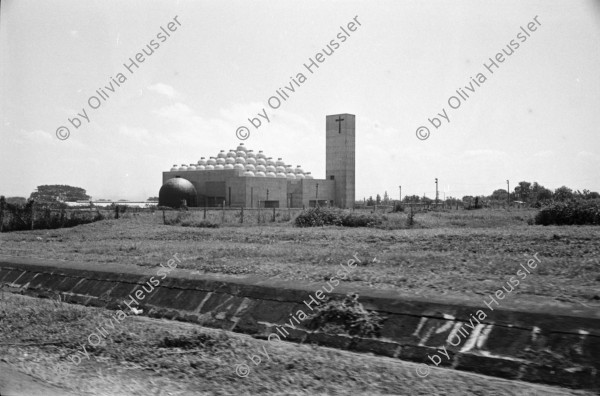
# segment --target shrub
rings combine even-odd
[[[383,318],[376,313],[365,310],[362,304],[358,302],[359,295],[355,293],[349,293],[344,300],[333,300],[316,308],[316,313],[310,316],[309,328],[315,330],[323,330],[324,332],[333,333],[341,331],[352,336],[366,337],[375,336],[379,336],[379,332]]]
[[[354,212],[345,212],[340,210],[317,207],[303,212],[295,218],[295,225],[299,227],[312,227],[329,225],[349,227],[372,227],[379,224],[382,222],[380,218],[374,215],[353,213]]]
[[[402,212],[404,212],[404,208],[400,202],[395,202],[392,211],[393,213]]]
[[[184,211],[178,211],[176,217],[171,219],[165,219],[165,225],[179,225],[185,227],[212,228],[218,228],[219,224],[211,222],[207,220],[194,220],[190,212]]]
[[[406,221],[406,226],[408,227],[412,227],[414,224],[415,223],[414,218],[414,212],[412,207],[411,205],[411,209],[409,213],[408,214]]]
[[[535,224],[548,225],[554,224],[557,225],[582,225],[587,224],[596,225],[600,225],[600,199],[592,199],[590,200],[572,200],[565,202],[554,202],[547,206],[542,208],[536,215],[534,219]]]

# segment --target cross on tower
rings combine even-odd
[[[338,124],[339,126],[339,132],[337,132],[341,134],[341,121],[344,121],[344,119],[340,117],[337,118],[339,119],[334,120],[340,124]]]

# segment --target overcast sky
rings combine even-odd
[[[511,190],[520,180],[536,181],[551,189],[563,186],[600,191],[600,6],[597,1],[304,1],[56,1],[2,0],[0,14],[0,195],[27,196],[40,184],[66,184],[83,188],[96,199],[142,199],[158,195],[163,172],[175,164],[189,163],[237,147],[236,127],[248,126],[252,135],[244,142],[247,147],[304,168],[318,178],[325,177],[325,115],[341,113],[357,115],[356,199],[386,191],[395,199],[402,184],[402,193],[434,196],[436,176],[445,195],[489,194],[511,182]],[[339,47],[311,72],[303,66],[334,39]],[[484,66],[514,39],[519,47],[491,72]],[[295,91],[276,109],[269,108],[268,99],[291,82]],[[129,60],[153,41],[159,47],[136,68]],[[257,130],[247,121],[265,108],[269,119]],[[469,96],[454,110],[447,101],[459,88]],[[517,36],[536,16],[538,23],[523,43]],[[431,135],[425,140],[417,139],[416,128],[427,125]],[[67,140],[57,139],[57,129],[63,125],[71,131]],[[105,100],[87,102],[101,87],[108,96]],[[351,35],[343,42],[337,37],[341,25]],[[162,41],[157,37],[162,27],[171,34]],[[427,118],[438,117],[442,124],[436,129]],[[480,72],[487,78],[478,86],[473,81]],[[78,129],[67,120],[75,116],[82,122]],[[355,17],[359,23],[349,32],[348,25]],[[449,122],[435,114],[445,111]],[[298,83],[298,72],[307,78]]]

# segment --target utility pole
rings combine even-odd
[[[319,184],[317,182],[316,185],[316,200],[315,207],[318,206],[318,188]]]
[[[436,195],[435,202],[437,206],[438,200],[438,178],[435,178],[436,190]]]
[[[401,184],[399,187],[399,194],[400,204],[402,200],[401,188]]]
[[[507,207],[510,206],[510,193],[509,180],[506,180],[507,184]]]

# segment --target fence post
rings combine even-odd
[[[242,223],[243,225],[244,213],[244,208],[242,205],[241,210],[241,218],[240,223]]]
[[[206,206],[204,206],[203,215],[203,219],[206,219],[207,210]]]
[[[119,219],[119,207],[117,204],[115,207],[115,219]]]
[[[222,223],[224,223],[225,219],[225,209],[224,211],[226,201],[224,200],[222,203]]]
[[[31,214],[30,212],[31,218],[31,230],[35,229],[34,228],[34,224],[35,210],[34,205],[35,205],[34,201],[32,201],[31,210]]]
[[[272,222],[275,222],[276,212],[275,207],[273,207],[273,213]]]
[[[5,201],[5,197],[4,196],[0,196],[0,232],[4,231],[3,230],[4,212]]]
[[[163,216],[163,224],[166,225],[166,222],[165,211],[163,208],[162,212]]]

